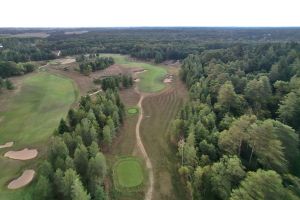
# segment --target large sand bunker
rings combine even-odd
[[[16,179],[15,179],[9,183],[8,188],[9,189],[17,189],[25,186],[30,183],[33,179],[35,174],[35,171],[33,170],[25,170],[22,174],[21,176]]]
[[[9,151],[5,153],[4,157],[6,157],[17,160],[27,160],[35,158],[37,156],[38,152],[36,149],[31,149],[25,148],[25,149],[18,151]]]
[[[2,145],[0,145],[0,149],[5,148],[12,147],[14,143],[15,142],[8,142]]]

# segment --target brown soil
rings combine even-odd
[[[8,142],[2,145],[0,145],[0,149],[5,148],[12,147],[14,143],[15,142]]]
[[[4,157],[6,157],[17,160],[27,160],[35,158],[38,154],[38,151],[35,149],[31,149],[25,148],[25,149],[18,151],[9,151],[5,153]]]
[[[35,171],[33,170],[25,170],[22,174],[21,176],[16,179],[12,181],[8,184],[8,189],[17,189],[23,187],[27,185],[33,180],[35,173]]]

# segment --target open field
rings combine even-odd
[[[24,194],[29,194],[30,187],[29,187],[15,191],[11,191],[6,189],[9,181],[20,176],[23,170],[29,167],[35,167],[37,160],[20,161],[2,157],[4,153],[11,150],[20,150],[24,148],[37,148],[39,152],[38,159],[42,156],[45,144],[57,126],[60,119],[65,116],[72,103],[76,100],[76,94],[73,81],[65,78],[47,73],[36,73],[25,77],[21,82],[17,92],[13,95],[9,96],[2,108],[0,114],[1,121],[0,124],[0,138],[1,144],[11,141],[14,141],[13,147],[0,149],[1,156],[0,157],[0,199],[22,199],[21,196],[25,198]],[[4,96],[0,96],[0,98],[4,98]]]
[[[109,56],[114,58],[116,64],[126,67],[135,68],[141,68],[145,70],[147,70],[146,71],[138,75],[140,80],[138,83],[139,90],[142,92],[149,92],[151,93],[160,91],[164,89],[165,88],[165,84],[163,82],[164,77],[167,73],[167,70],[161,66],[150,63],[142,62],[133,60],[126,56],[118,54],[102,54],[99,56]]]
[[[144,178],[142,166],[137,158],[133,157],[126,157],[118,160],[114,166],[113,172],[114,174],[114,181],[115,187],[119,190],[138,190],[141,185],[143,184]]]

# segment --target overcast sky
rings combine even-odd
[[[113,27],[142,26],[300,26],[300,0],[181,0],[183,1],[175,0],[1,0],[0,5],[0,26],[3,27]]]

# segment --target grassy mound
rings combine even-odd
[[[118,160],[113,169],[115,187],[120,191],[134,191],[139,190],[139,188],[143,185],[144,179],[143,170],[142,166],[140,162],[137,158],[131,157],[126,157],[119,160]]]
[[[134,115],[138,113],[139,111],[140,110],[136,107],[132,107],[128,109],[127,108],[127,113],[131,115]]]

